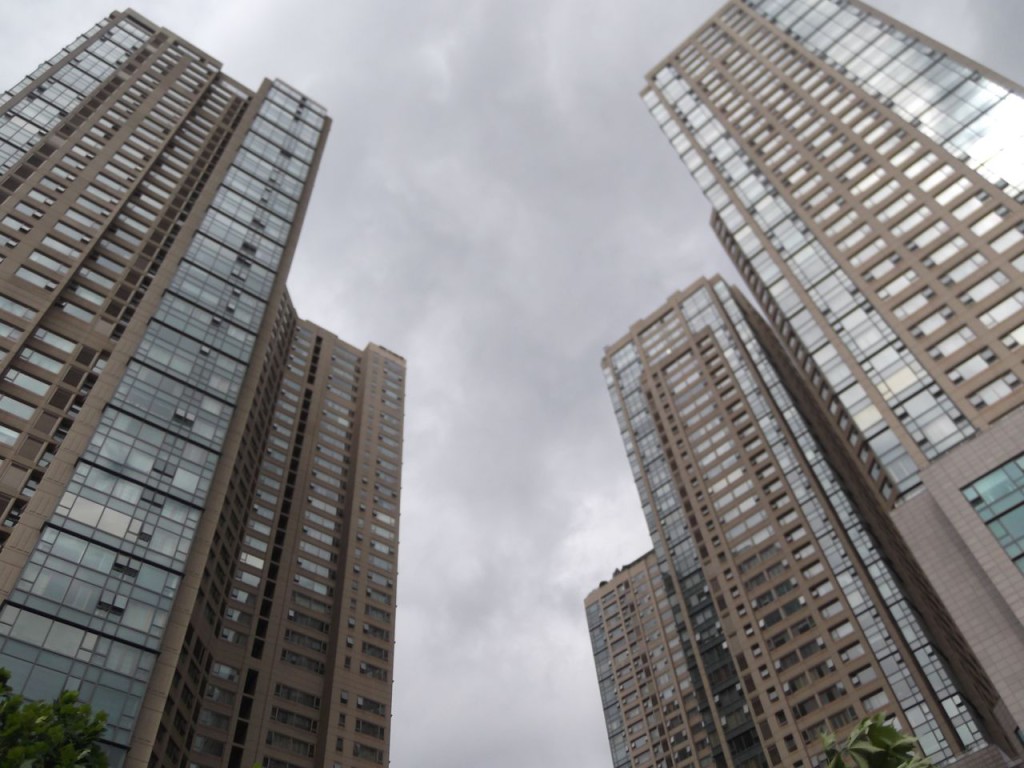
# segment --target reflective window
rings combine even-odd
[[[1019,456],[980,478],[961,490],[965,497],[1017,567],[1024,573],[1024,456]]]

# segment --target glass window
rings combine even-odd
[[[1019,456],[981,477],[961,490],[965,497],[1011,559],[1020,570],[1024,572],[1024,456]]]

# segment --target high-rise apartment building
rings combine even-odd
[[[657,556],[652,551],[617,570],[610,581],[604,582],[586,598],[585,604],[613,760],[613,768],[625,768],[652,763],[656,757],[677,750],[684,753],[691,750],[683,724],[685,715],[680,698],[674,697],[663,706],[649,703],[653,697],[643,687],[657,681],[660,688],[684,691],[690,686],[686,666],[679,663],[683,656],[680,636]]]
[[[901,492],[916,486],[920,468],[1024,403],[1017,386],[1019,259],[1024,250],[1024,164],[1019,162],[1019,122],[1013,116],[1024,109],[1018,86],[854,0],[756,0],[730,3],[650,73],[643,98],[712,203],[715,229],[778,329],[799,343],[800,355],[810,357]]]
[[[1024,716],[1024,456],[1020,336],[1024,327],[1024,167],[1018,152],[1024,107],[1017,85],[855,0],[734,0],[649,72],[643,100],[711,202],[712,225],[768,319],[716,278],[678,294],[606,351],[604,366],[680,639],[674,673],[636,680],[633,641],[619,613],[631,599],[625,571],[588,598],[588,611],[616,765],[681,765],[708,760],[720,765],[812,765],[821,747],[815,735],[876,710],[889,711],[935,761],[1002,765],[1002,754],[1021,756]],[[639,686],[643,710],[625,718],[622,696]],[[678,695],[685,715],[667,722],[650,714],[675,707]]]
[[[981,718],[989,708],[1011,733],[1024,725],[1024,511],[1021,475],[1024,359],[1020,342],[1024,327],[1024,167],[1020,153],[1024,100],[1018,85],[856,0],[734,0],[649,72],[643,100],[711,203],[713,227],[787,349],[779,369],[809,415],[809,423],[886,555],[900,575],[962,684],[971,689]],[[939,629],[948,618],[971,652],[963,653]],[[938,612],[925,608],[929,593],[943,603]]]
[[[822,755],[821,733],[848,731],[852,724],[875,711],[892,713],[903,730],[916,735],[925,754],[937,762],[970,755],[981,764],[1002,765],[1001,757],[985,740],[1013,749],[1012,727],[988,680],[970,678],[969,693],[957,681],[920,614],[941,620],[941,608],[923,586],[905,581],[884,557],[854,493],[847,491],[775,362],[786,355],[772,333],[721,279],[700,281],[633,326],[629,335],[607,348],[604,365],[616,413],[654,544],[654,552],[587,597],[588,615],[616,766],[763,765],[813,766]],[[661,595],[642,615],[636,577],[650,578],[653,558],[662,572]],[[938,630],[956,634],[948,619]]]
[[[284,286],[329,125],[324,109],[284,83],[265,81],[255,93],[224,75],[218,62],[170,32],[129,11],[112,14],[0,97],[0,632],[0,665],[11,670],[13,687],[34,699],[71,689],[110,717],[104,739],[114,766],[386,766],[388,749],[405,361],[375,344],[361,351],[297,316]]]

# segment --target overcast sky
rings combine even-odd
[[[598,582],[651,547],[598,365],[604,347],[698,275],[717,271],[736,279],[708,228],[709,208],[636,96],[646,71],[717,9],[719,0],[460,0],[354,0],[336,3],[181,0],[172,4],[139,0],[136,9],[223,61],[225,72],[254,88],[264,76],[281,77],[327,107],[334,122],[289,284],[300,313],[360,347],[372,340],[405,355],[409,364],[392,751],[394,768],[608,768],[610,761],[582,602]],[[878,7],[1017,80],[1024,80],[1019,42],[1024,6],[1019,0],[884,0]],[[6,2],[0,34],[0,87],[8,87],[113,8],[101,0]]]

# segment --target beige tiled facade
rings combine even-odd
[[[966,498],[962,490],[997,467],[1020,457],[1024,449],[1020,435],[1024,434],[1024,413],[1017,411],[976,437],[951,451],[921,473],[923,489],[894,510],[893,519],[901,533],[912,544],[920,565],[953,611],[955,619],[984,668],[1000,672],[991,676],[1012,723],[1024,723],[1024,664],[1007,663],[1014,659],[1024,659],[1024,581],[1018,568]]]
[[[113,13],[0,97],[0,651],[16,691],[44,699],[67,687],[110,716],[103,740],[115,767],[387,765],[404,394],[404,360],[375,344],[361,351],[298,316],[284,286],[330,122],[322,108],[284,83],[265,81],[255,93],[225,76],[216,60],[132,11]]]
[[[652,763],[661,757],[671,755],[677,765],[685,765],[694,753],[684,700],[690,685],[682,642],[675,621],[666,581],[653,551],[616,571],[611,579],[603,583],[586,598],[585,604],[615,768]],[[679,691],[680,695],[667,701],[661,699],[659,689]]]

